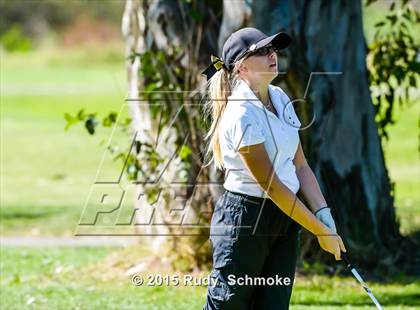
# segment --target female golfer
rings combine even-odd
[[[284,32],[269,36],[254,28],[243,28],[230,35],[223,47],[222,58],[212,56],[212,64],[203,72],[208,78],[209,100],[205,107],[212,117],[212,123],[206,139],[211,138],[208,149],[216,166],[225,170],[224,192],[216,203],[211,222],[210,241],[212,247],[213,263],[204,309],[288,309],[291,295],[298,253],[300,226],[315,234],[322,249],[334,255],[336,260],[340,260],[340,251],[346,251],[341,238],[337,235],[334,221],[314,175],[307,163],[299,139],[298,130],[301,124],[288,97],[280,87],[269,84],[278,75],[276,51],[288,47],[291,38]],[[305,206],[296,196],[299,189],[310,206]]]

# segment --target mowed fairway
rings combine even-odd
[[[420,230],[420,161],[419,156],[420,148],[418,138],[420,133],[419,130],[420,104],[418,101],[411,103],[407,108],[398,111],[395,115],[396,124],[389,129],[389,141],[383,143],[387,168],[392,182],[395,182],[396,212],[401,225],[401,230],[403,234],[408,234]],[[418,99],[420,98],[418,93]]]
[[[65,132],[64,112],[68,112],[73,115],[81,108],[85,108],[86,112],[98,112],[98,116],[104,116],[111,111],[119,111],[126,101],[124,66],[81,67],[77,68],[62,65],[40,66],[36,65],[26,66],[18,61],[10,66],[6,55],[6,60],[2,65],[2,110],[2,181],[2,191],[1,230],[3,235],[58,235],[71,235],[78,222],[82,208],[95,177],[107,144],[100,144],[101,141],[107,141],[111,133],[111,129],[100,130],[98,134],[90,136],[80,123]],[[120,163],[108,163],[102,168],[104,174],[117,175]],[[128,145],[126,138],[122,136],[121,143]]]
[[[123,65],[91,64],[76,65],[66,63],[66,55],[52,61],[34,61],[32,57],[42,59],[42,55],[2,55],[1,72],[1,148],[2,155],[1,180],[1,236],[71,236],[78,222],[85,201],[96,176],[106,145],[98,143],[109,138],[112,130],[106,129],[93,136],[88,135],[85,129],[78,125],[65,132],[64,112],[74,114],[81,108],[104,116],[111,111],[119,111],[126,96],[125,73]],[[125,271],[134,264],[138,263],[147,252],[140,248],[94,247],[3,247],[1,253],[1,305],[6,309],[200,309],[204,302],[205,287],[133,286]],[[391,179],[396,182],[396,204],[402,232],[409,233],[420,229],[419,198],[418,123],[419,106],[414,106],[397,114],[397,124],[390,128],[390,141],[384,148]],[[299,275],[293,292],[291,309],[372,309],[372,305],[366,294],[352,277],[306,276]],[[420,307],[420,302],[416,295],[420,288],[419,281],[413,278],[394,276],[386,282],[370,283],[373,290],[386,309],[415,309]],[[119,173],[120,165],[107,162],[101,169],[102,174],[112,177]],[[120,134],[113,138],[124,146],[129,144],[124,135]]]

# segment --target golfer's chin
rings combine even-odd
[[[278,70],[277,65],[273,66],[270,66],[268,72],[272,73],[274,79],[278,74]]]
[[[275,78],[277,77],[279,73],[278,74],[277,66],[275,67],[270,67],[269,71],[265,72],[265,74],[264,78],[266,78],[270,82]]]
[[[259,72],[259,78],[263,80],[268,80],[270,81],[275,78],[279,74],[277,70],[277,67],[270,67],[269,69],[262,71]]]

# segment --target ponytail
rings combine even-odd
[[[225,69],[221,69],[215,73],[207,83],[207,99],[204,110],[206,115],[211,115],[211,123],[210,128],[204,138],[206,140],[211,139],[207,146],[206,158],[212,154],[211,160],[203,167],[208,166],[213,160],[216,168],[222,170],[224,165],[221,151],[219,135],[218,131],[219,123],[227,104],[227,99],[236,83],[238,77],[237,72],[237,68],[241,61],[239,61],[231,73]]]

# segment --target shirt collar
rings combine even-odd
[[[253,104],[262,109],[266,109],[262,102],[257,98],[255,94],[246,82],[240,79],[239,79],[232,93],[228,98],[229,99],[250,101]],[[278,96],[276,88],[274,85],[268,84],[268,88],[271,100],[277,112],[277,113],[281,113],[282,109],[281,108],[280,96]]]

